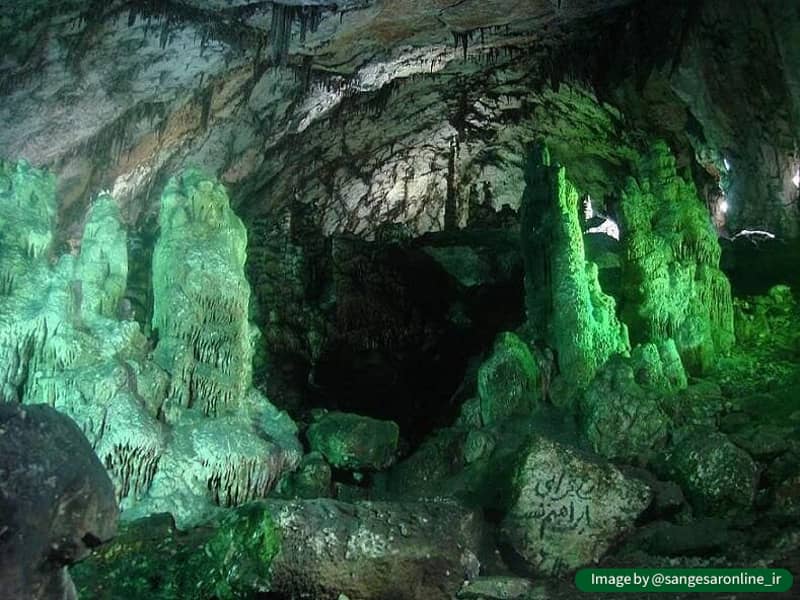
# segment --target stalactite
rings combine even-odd
[[[284,65],[288,62],[289,48],[295,23],[299,24],[300,43],[304,43],[308,32],[315,33],[322,19],[323,13],[327,7],[320,5],[309,6],[299,5],[289,5],[278,2],[272,2],[272,14],[270,30],[270,37],[272,45],[273,62]]]

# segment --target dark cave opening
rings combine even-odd
[[[334,333],[309,378],[309,404],[398,422],[403,439],[414,448],[431,432],[452,422],[468,393],[463,384],[472,359],[484,352],[498,332],[516,328],[524,319],[523,278],[521,263],[487,271],[487,280],[465,287],[447,268],[457,269],[458,265],[443,265],[430,255],[431,248],[447,248],[448,260],[473,259],[457,255],[472,252],[469,248],[455,245],[458,235],[449,239],[434,235],[401,244],[383,244],[379,242],[349,242],[335,254],[334,267],[337,302]],[[507,249],[513,249],[513,237],[500,233]]]

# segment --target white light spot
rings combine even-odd
[[[722,200],[719,204],[719,208],[722,213],[727,213],[729,206],[727,200]]]
[[[604,222],[597,226],[591,228],[586,231],[586,233],[602,233],[617,240],[620,238],[620,233],[618,225],[612,220],[607,218]]]
[[[756,237],[761,237],[769,239],[774,239],[777,237],[775,235],[769,232],[761,230],[742,230],[734,235],[734,239],[740,237],[749,237],[747,238]]]
[[[731,165],[728,159],[727,158],[723,158],[723,162],[726,170],[729,171],[731,170]]]
[[[793,176],[792,181],[796,187],[800,188],[800,168],[798,168],[798,170],[794,177]]]
[[[591,197],[588,194],[584,203],[584,216],[586,220],[593,218],[595,214],[593,208]]]

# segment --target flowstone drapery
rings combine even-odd
[[[174,407],[199,407],[205,415],[217,415],[238,408],[251,381],[252,336],[258,332],[248,321],[250,289],[244,274],[247,239],[245,227],[231,209],[224,187],[196,171],[189,171],[169,181],[161,200],[160,233],[153,255],[153,288],[154,298],[153,329],[158,331],[159,339],[154,360],[173,375],[167,406],[168,417]]]
[[[281,472],[299,462],[300,450],[294,423],[251,387],[250,364],[252,332],[247,316],[249,289],[243,275],[245,230],[230,209],[223,189],[196,173],[171,181],[163,200],[169,225],[179,223],[182,215],[213,220],[208,232],[184,227],[176,242],[167,226],[163,248],[195,246],[192,256],[176,255],[189,271],[181,272],[174,264],[154,273],[157,309],[155,322],[163,336],[154,360],[150,357],[149,344],[134,320],[122,320],[127,273],[126,235],[114,199],[102,193],[88,213],[79,254],[54,257],[53,245],[56,211],[53,176],[22,163],[0,163],[0,400],[48,404],[76,420],[111,476],[125,517],[158,510],[173,513],[179,525],[196,521],[215,504],[228,506],[266,495]],[[200,372],[214,383],[197,387],[198,406],[164,400],[184,397],[175,391],[186,389],[187,373]],[[192,335],[177,341],[170,325],[177,317]],[[190,203],[175,208],[185,199],[174,190],[190,188]],[[205,277],[190,268],[202,263],[212,275]]]
[[[673,337],[685,366],[696,371],[704,371],[712,365],[715,356],[730,349],[733,343],[733,308],[729,281],[719,268],[721,250],[706,208],[699,199],[695,187],[677,175],[674,158],[665,142],[658,142],[637,162],[635,178],[629,178],[622,195],[622,241],[625,250],[624,269],[624,303],[623,318],[630,328],[633,342],[662,341]]]

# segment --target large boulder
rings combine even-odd
[[[290,502],[268,501],[282,537],[281,551],[272,564],[272,590],[287,597],[322,600],[391,598],[395,600],[450,600],[466,581],[478,575],[482,525],[479,515],[451,501],[419,502],[363,502],[348,504],[332,500],[322,499]]]
[[[673,342],[661,344],[662,349],[651,343],[635,348],[630,358],[619,356],[612,357],[600,370],[585,392],[580,405],[583,429],[595,452],[609,459],[631,462],[647,461],[651,454],[665,445],[672,425],[669,415],[663,410],[664,399],[670,391],[686,385],[686,379]],[[678,365],[670,360],[672,356]]]
[[[510,545],[534,573],[546,576],[558,575],[599,560],[613,544],[631,529],[636,519],[651,502],[651,491],[644,482],[627,478],[613,465],[595,462],[584,457],[575,450],[544,437],[537,437],[532,440],[523,453],[514,476],[514,499],[502,525],[504,535]]]
[[[21,600],[69,599],[77,597],[66,567],[85,558],[93,547],[111,538],[116,532],[118,513],[113,484],[89,443],[71,419],[44,405],[23,405],[1,403],[0,408],[0,597]]]
[[[758,468],[750,456],[743,450],[735,445],[725,434],[705,428],[698,427],[688,431],[678,432],[679,437],[676,444],[665,457],[666,474],[680,484],[693,507],[703,514],[725,516],[738,511],[745,511],[751,507],[755,497]]]
[[[399,429],[396,423],[389,421],[384,421],[349,413],[329,412],[322,415],[308,427],[307,436],[312,450],[320,452],[331,465],[338,468],[354,470],[366,469],[379,470],[387,467],[394,462],[399,439]]]

